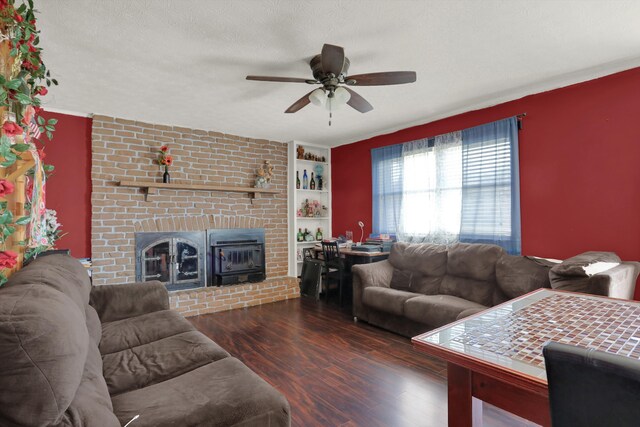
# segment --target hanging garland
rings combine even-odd
[[[26,259],[54,246],[53,242],[59,235],[57,220],[45,207],[45,185],[47,174],[53,171],[53,166],[43,164],[44,155],[42,148],[38,149],[36,144],[44,144],[43,134],[50,141],[53,137],[57,119],[45,120],[40,114],[41,97],[47,95],[49,86],[59,84],[50,74],[42,60],[42,49],[38,47],[40,40],[37,28],[33,1],[0,0],[0,105],[6,112],[0,118],[2,122],[0,140],[0,167],[5,168],[11,167],[27,153],[34,157],[35,165],[27,174],[29,178],[26,207],[28,214],[16,219],[5,201],[0,201],[0,243],[5,250],[0,251],[0,286],[7,280],[5,271],[16,266],[18,255],[14,251],[6,250],[6,241],[16,230],[16,226],[27,226],[28,233],[26,241],[17,243],[27,246]],[[13,183],[5,179],[0,179],[0,199],[15,192]],[[9,57],[2,51],[8,45]],[[54,230],[50,233],[51,223],[55,224]]]

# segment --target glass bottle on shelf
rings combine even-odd
[[[316,186],[316,184],[314,178],[314,174],[315,173],[311,172],[310,188],[311,190],[315,190]]]
[[[321,231],[321,227],[320,229],[319,227],[316,233],[316,239],[317,241],[321,241],[323,239],[323,235]]]
[[[322,190],[323,188],[323,180],[322,176],[318,176],[317,179],[318,177],[318,190]]]
[[[300,189],[301,183],[299,176],[299,171],[296,171],[296,189]]]
[[[303,176],[303,181],[302,188],[304,189],[308,189],[308,178],[306,169],[304,169]]]
[[[297,234],[297,241],[300,242],[304,240],[304,237],[302,233],[301,228],[299,228],[299,230]]]

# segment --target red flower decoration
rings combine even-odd
[[[41,86],[39,88],[38,86],[37,92],[39,95],[44,96],[48,94],[48,89],[46,87],[42,86]]]
[[[19,22],[19,23],[24,21],[24,17],[17,13],[14,16],[15,21]]]
[[[8,5],[8,0],[0,0],[0,9],[3,9],[7,7]]]
[[[23,133],[23,129],[19,125],[14,122],[10,121],[6,121],[2,126],[2,129],[4,132],[6,136],[13,137],[15,136]]]
[[[168,146],[165,145],[161,147],[160,150],[161,152],[166,153],[168,150]]]
[[[13,193],[15,188],[14,184],[8,180],[2,179],[0,181],[0,197],[5,197],[5,196]]]
[[[17,265],[17,260],[18,254],[15,252],[7,250],[8,251],[1,251],[0,254],[0,268],[5,268],[9,269],[15,267],[16,263]]]
[[[164,160],[164,164],[168,166],[172,165],[173,160],[172,156],[168,155],[167,155]]]

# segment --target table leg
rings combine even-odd
[[[482,427],[482,401],[473,397],[472,392],[472,371],[449,362],[447,366],[448,388],[448,423],[449,427],[470,427],[474,426],[478,427]]]

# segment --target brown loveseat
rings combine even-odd
[[[586,253],[569,259],[553,267],[547,263],[525,257],[507,255],[502,248],[493,245],[460,243],[449,246],[430,244],[395,243],[388,260],[375,263],[353,266],[353,312],[355,318],[409,337],[444,325],[539,288],[546,287],[604,295],[620,298],[632,298],[636,280],[639,270],[638,263],[632,262],[623,263],[605,272],[589,276],[581,268],[596,261],[621,262],[615,254],[598,252]]]
[[[198,331],[177,312],[169,310],[168,293],[160,282],[124,285],[92,287],[86,271],[77,260],[65,255],[53,255],[40,258],[14,275],[0,290],[0,426],[122,426],[138,415],[129,427],[155,426],[288,426],[290,422],[289,406],[285,397],[219,346]]]

